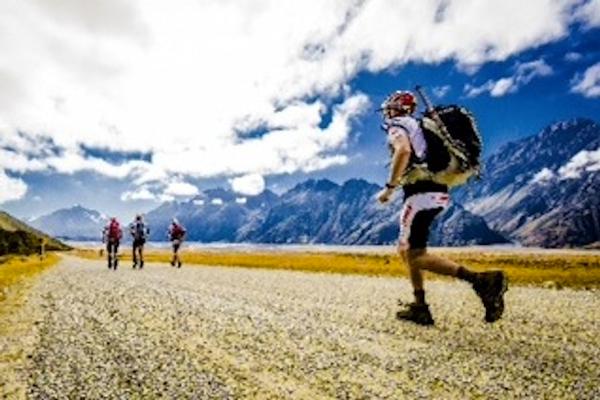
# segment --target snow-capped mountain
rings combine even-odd
[[[107,220],[107,216],[97,211],[85,208],[79,205],[76,205],[70,208],[60,209],[49,214],[37,218],[31,221],[32,226],[53,236],[70,240],[100,240],[102,236],[102,230]]]
[[[188,239],[203,242],[237,242],[254,224],[258,224],[265,210],[270,208],[277,199],[277,195],[268,190],[256,196],[242,197],[230,191],[222,189],[211,189],[203,192],[191,200],[184,202],[167,202],[146,214],[146,220],[151,230],[149,239],[159,241],[166,240],[168,227],[174,217],[178,218],[181,223],[186,227],[188,234]]]
[[[585,119],[576,119],[550,125],[537,135],[505,145],[485,162],[483,179],[456,191],[455,198],[470,211],[483,217],[491,227],[526,245],[550,247],[581,246],[591,245],[600,240],[600,125],[593,121]]]
[[[385,207],[377,204],[374,197],[381,187],[363,180],[352,179],[340,185],[328,180],[309,180],[301,183],[280,196],[267,191],[257,196],[240,199],[231,192],[221,189],[204,192],[195,199],[185,203],[167,202],[147,215],[147,221],[153,228],[151,238],[155,240],[164,240],[168,225],[172,217],[176,217],[187,227],[189,240],[207,241],[270,243],[319,243],[342,244],[389,244],[397,241],[399,228],[398,223],[401,206],[401,195],[396,196],[391,205]],[[476,216],[454,204],[432,228],[433,245],[456,245],[505,243],[506,239],[489,228],[481,217]]]

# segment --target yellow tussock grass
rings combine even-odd
[[[23,281],[33,277],[59,262],[59,256],[50,252],[42,259],[38,256],[8,256],[0,258],[0,302],[6,298],[7,294],[13,287]]]
[[[448,258],[458,263],[479,271],[494,269],[501,269],[506,272],[511,283],[538,285],[565,286],[579,288],[593,288],[600,287],[600,255],[596,254],[543,253],[509,252],[488,252],[467,249],[463,251],[450,251],[432,250],[431,253]],[[186,265],[221,266],[234,266],[250,268],[280,269],[301,271],[384,276],[407,276],[407,270],[395,254],[365,254],[322,252],[277,252],[205,251],[195,250],[181,253],[181,258]],[[171,253],[167,250],[152,250],[145,253],[146,262],[156,262],[168,264]],[[99,251],[90,249],[78,249],[73,252],[80,257],[92,259],[100,259]],[[122,254],[121,259],[125,261],[131,260],[131,254],[126,250]],[[428,274],[428,278],[433,278],[434,274]]]

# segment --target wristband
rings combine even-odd
[[[391,184],[388,182],[386,182],[385,187],[388,189],[396,189],[396,186]]]

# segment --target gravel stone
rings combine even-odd
[[[437,324],[429,329],[394,319],[398,297],[410,301],[411,287],[405,279],[214,267],[186,267],[178,269],[150,264],[141,271],[122,268],[115,272],[105,268],[104,263],[67,257],[55,268],[42,276],[33,288],[21,314],[24,324],[28,316],[35,316],[33,345],[27,347],[26,366],[17,372],[26,385],[26,396],[35,399],[64,398],[108,399],[163,398],[233,399],[242,398],[326,398],[347,399],[510,398],[589,399],[600,398],[600,292],[512,286],[507,293],[505,318],[492,325],[483,322],[483,308],[471,288],[462,282],[427,281],[428,299]]]

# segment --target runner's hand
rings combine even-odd
[[[382,204],[383,204],[387,203],[390,199],[394,191],[394,189],[388,188],[383,188],[377,195],[377,200]]]

